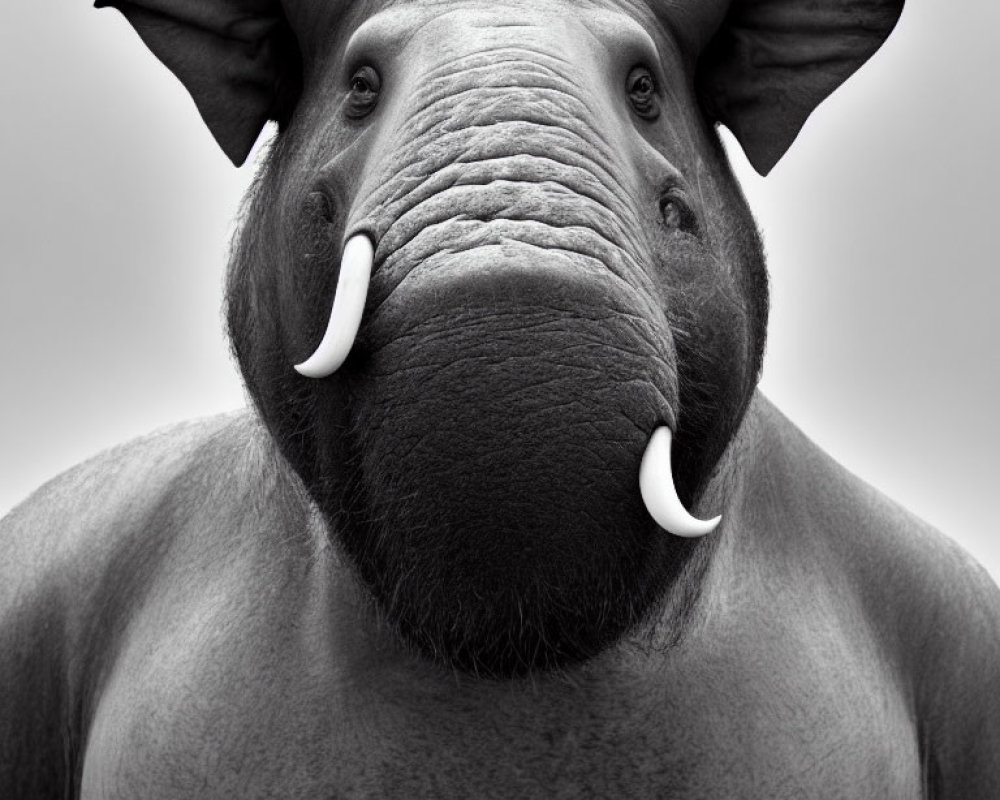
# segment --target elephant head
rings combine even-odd
[[[253,401],[282,454],[301,480],[383,617],[412,647],[444,664],[488,676],[512,676],[591,658],[654,616],[680,637],[719,537],[670,536],[649,514],[683,535],[708,530],[678,508],[726,514],[727,486],[739,478],[731,447],[756,386],[765,340],[768,283],[757,229],[728,167],[714,125],[727,124],[760,172],[767,172],[791,143],[811,110],[878,48],[897,20],[903,0],[412,0],[144,0],[114,1],[158,56],[184,81],[218,142],[235,162],[242,162],[267,119],[281,126],[246,206],[229,270],[228,320],[233,347]],[[663,482],[662,463],[672,460],[675,480],[662,512],[648,496]]]

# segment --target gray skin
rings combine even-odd
[[[763,172],[780,156],[813,104],[853,69],[835,69],[830,85],[739,105],[748,90],[723,44],[742,19],[728,3],[562,2],[285,3],[298,69],[289,70],[289,38],[272,40],[279,89],[262,100],[252,81],[205,87],[214,44],[197,38],[234,8],[258,12],[267,2],[199,4],[157,0],[123,9],[156,53],[185,81],[224,150],[240,161],[255,133],[254,109],[283,127],[250,201],[229,274],[229,328],[255,410],[171,429],[104,454],[47,484],[0,526],[0,797],[348,797],[995,798],[1000,790],[1000,592],[960,549],[837,466],[755,391],[766,318],[766,277],[754,227],[711,126],[726,121]],[[307,380],[290,369],[311,353],[327,321],[343,239],[362,230],[377,240],[376,267],[360,336],[348,364],[330,379]],[[637,494],[638,462],[658,424],[676,428],[680,495],[697,515],[723,514],[720,529],[696,543],[669,536],[647,517]],[[194,49],[164,32],[163,13],[199,15]],[[633,91],[636,66],[654,78],[654,98]],[[896,16],[880,10],[868,22],[881,41]],[[795,57],[828,64],[830,51],[799,44]],[[854,26],[864,3],[833,3]]]

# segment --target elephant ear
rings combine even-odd
[[[238,166],[244,162],[265,123],[271,118],[284,122],[296,95],[299,77],[298,52],[278,0],[96,0],[95,7],[113,7],[121,11],[149,48],[185,85],[213,136],[229,158]]]
[[[728,127],[740,143],[754,168],[765,176],[791,145],[813,109],[875,53],[894,28],[903,8],[903,0],[732,0],[724,21],[699,60],[697,87],[701,102],[709,116]]]

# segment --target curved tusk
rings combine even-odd
[[[671,465],[672,432],[669,427],[661,426],[653,434],[642,457],[639,479],[641,495],[647,510],[657,524],[674,535],[688,538],[704,536],[714,530],[721,520],[721,515],[709,520],[700,520],[690,515],[678,498],[674,484]]]
[[[345,361],[354,343],[359,328],[367,294],[374,258],[374,245],[367,234],[358,234],[351,237],[344,247],[336,292],[326,331],[316,350],[306,361],[294,366],[295,370],[306,377],[315,378],[324,378],[335,372]]]

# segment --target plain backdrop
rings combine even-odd
[[[953,537],[1000,578],[1000,533],[994,520],[997,486],[1000,273],[997,269],[1000,105],[995,64],[1000,5],[993,0],[909,0],[901,22],[885,47],[814,114],[791,151],[767,179],[758,178],[727,139],[737,172],[764,232],[772,276],[773,310],[763,389],[809,435],[849,468]],[[0,514],[5,512],[46,479],[102,449],[173,421],[238,407],[245,399],[221,331],[221,288],[232,221],[254,166],[235,170],[218,150],[181,86],[144,48],[116,11],[94,11],[86,0],[6,0],[0,11],[0,285]]]

